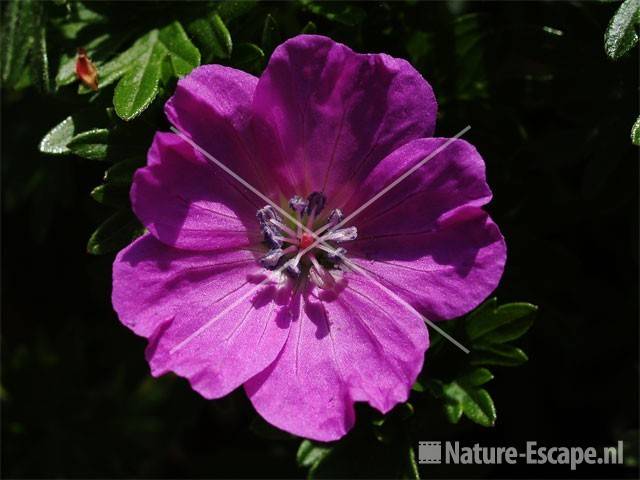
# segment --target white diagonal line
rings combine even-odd
[[[330,227],[335,229],[342,226],[359,214],[382,196],[401,182],[431,159],[472,128],[468,125],[453,137],[449,138],[446,142],[432,152],[417,164],[402,175],[366,202],[336,225]],[[316,231],[316,234],[321,233],[329,227],[329,225],[325,225]]]
[[[369,280],[378,285],[397,301],[407,308],[413,314],[418,317],[459,348],[468,355],[471,351],[452,337],[445,331],[421,314],[411,305],[387,287],[381,282],[365,271],[365,269],[359,265],[355,263],[352,259],[348,259],[343,256],[342,259],[348,266]]]
[[[300,226],[308,233],[314,235],[313,231],[304,225],[301,224],[297,219],[252,185],[236,173],[197,144],[192,139],[171,125],[170,129],[217,166],[236,180],[249,190],[280,212],[284,216],[299,226]]]
[[[298,252],[296,256],[288,261],[276,270],[268,272],[271,274],[230,305],[224,309],[181,342],[170,350],[170,355],[180,349],[199,335],[223,315],[250,296],[269,280],[272,275],[278,275],[284,270],[296,259],[300,259],[305,253],[321,244],[334,255],[337,251],[325,242],[326,238],[317,236],[327,229],[330,225],[325,225],[314,232],[304,225],[296,218],[283,209],[269,198],[213,156],[176,128],[171,126],[171,130],[201,153],[208,159],[278,211],[295,224],[312,235],[315,241],[306,248]],[[337,224],[331,226],[335,229],[340,227],[360,213],[386,193],[393,188],[456,140],[469,130],[471,126],[467,126],[454,136],[450,138],[421,161],[390,184],[360,207]],[[469,350],[432,322],[418,312],[408,303],[402,299],[376,279],[365,273],[363,268],[343,256],[339,256],[344,260],[348,261],[350,267],[370,280],[377,284],[393,297],[464,352],[468,354]]]

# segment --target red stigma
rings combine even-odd
[[[314,243],[314,239],[312,235],[308,233],[303,233],[301,237],[299,242],[299,246],[301,249],[305,249],[309,247]]]

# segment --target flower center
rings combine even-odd
[[[346,250],[341,247],[335,247],[334,243],[341,243],[355,239],[357,235],[356,227],[340,228],[340,223],[344,217],[340,209],[333,209],[326,218],[322,214],[326,201],[325,195],[319,192],[313,192],[305,199],[299,196],[292,197],[289,201],[289,206],[297,222],[285,222],[274,207],[267,205],[257,211],[257,218],[264,237],[264,243],[269,247],[269,251],[259,259],[261,265],[268,270],[274,270],[286,265],[285,270],[291,277],[298,277],[302,273],[308,273],[312,280],[322,287],[328,287],[334,283],[334,273],[341,268]],[[322,243],[310,232],[324,227],[317,237],[322,239]]]

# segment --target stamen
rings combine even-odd
[[[271,218],[273,219],[270,219],[270,223],[278,227],[293,237],[297,237],[297,236],[296,232],[284,224],[275,219]]]
[[[326,197],[323,193],[319,192],[313,192],[308,196],[307,215],[315,214],[316,215],[320,213],[324,207],[326,203]]]
[[[321,288],[329,288],[335,285],[335,280],[331,274],[325,269],[322,266],[318,261],[314,254],[310,252],[309,257],[313,265],[313,269],[310,272],[313,281]]]
[[[301,197],[296,195],[289,200],[289,205],[291,209],[297,213],[301,214],[306,210],[308,203],[305,199]]]
[[[267,204],[266,206],[258,210],[256,214],[261,227],[264,227],[272,218],[278,221],[282,220],[275,208]]]
[[[323,239],[333,241],[339,243],[355,240],[357,237],[357,228],[355,226],[344,228],[332,231],[322,237]]]
[[[338,263],[342,261],[344,256],[346,255],[347,251],[344,247],[338,247],[337,249],[333,249],[328,247],[324,245],[319,245],[318,249],[319,248],[327,252],[326,259],[333,263]]]
[[[329,228],[339,223],[343,220],[344,216],[342,211],[340,211],[342,210],[338,208],[333,210],[332,210],[328,218],[327,225],[329,225]]]
[[[284,252],[281,248],[275,248],[270,250],[267,254],[260,258],[260,263],[264,268],[271,269],[275,268],[275,267],[282,256],[283,256]]]

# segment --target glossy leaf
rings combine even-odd
[[[167,52],[165,46],[158,41],[159,31],[154,30],[145,36],[144,50],[141,56],[137,58],[135,64],[128,69],[128,73],[122,78],[116,87],[114,95],[114,104],[117,115],[125,120],[130,120],[144,111],[154,99],[158,92],[158,88],[161,72],[161,66]]]
[[[537,307],[528,303],[511,303],[497,307],[497,298],[492,298],[470,315],[465,323],[467,334],[472,343],[502,343],[520,338],[531,327]]]
[[[620,6],[612,18],[605,33],[605,50],[608,56],[613,60],[619,59],[638,43],[638,35],[635,29],[640,22],[640,0],[625,0]]]
[[[181,24],[177,22],[174,22],[160,30],[158,39],[164,46],[168,52],[175,75],[180,76],[184,76],[200,64],[200,53],[187,36]]]
[[[73,116],[69,116],[64,120],[53,128],[44,136],[39,145],[39,150],[43,153],[58,155],[71,153],[67,146],[68,144],[73,138],[75,134],[75,125]]]
[[[144,232],[144,228],[130,210],[123,210],[117,212],[97,228],[88,241],[87,248],[88,253],[98,255],[114,252],[121,249]]]
[[[476,369],[449,383],[443,385],[443,393],[447,403],[458,406],[445,407],[448,418],[456,423],[460,417],[460,411],[468,418],[474,422],[484,426],[493,426],[496,419],[496,412],[494,404],[488,392],[484,389],[479,387],[493,378],[492,374],[487,369]]]
[[[528,361],[528,358],[525,352],[519,348],[509,344],[481,344],[474,347],[471,353],[470,363],[473,365],[490,365],[510,367],[518,366]]]
[[[72,152],[68,147],[69,143],[78,135],[84,132],[100,130],[104,130],[108,125],[108,118],[103,111],[91,111],[87,112],[75,114],[66,118],[52,129],[44,136],[39,145],[39,150],[43,153],[58,155],[71,154]]]
[[[133,59],[134,63],[128,66],[128,70],[116,87],[114,95],[114,104],[117,115],[121,118],[128,121],[141,114],[151,103],[159,92],[159,82],[163,72],[162,68],[166,55],[170,57],[174,73],[179,76],[185,75],[200,64],[200,53],[188,38],[181,25],[177,22],[173,22],[161,30],[152,30],[134,45],[136,53],[141,53]]]
[[[92,160],[104,160],[107,158],[109,138],[109,130],[104,128],[99,128],[83,132],[73,137],[73,139],[68,143],[67,148],[73,153],[81,157]]]

